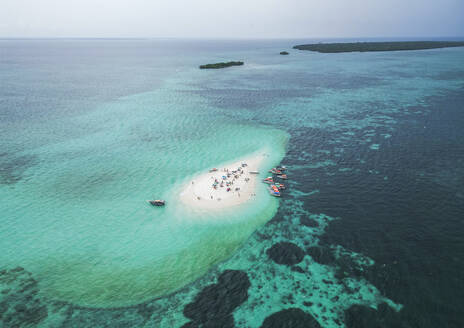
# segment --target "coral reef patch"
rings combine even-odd
[[[186,305],[183,311],[185,317],[192,320],[182,327],[234,327],[234,321],[232,313],[237,307],[248,299],[248,289],[250,286],[249,278],[245,272],[236,270],[226,270],[219,276],[217,284],[208,285],[195,297],[194,301]]]
[[[274,313],[266,318],[262,324],[261,328],[319,328],[321,327],[317,321],[309,314],[305,312],[298,308],[290,308]]]

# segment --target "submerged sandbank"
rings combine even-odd
[[[261,172],[264,160],[269,156],[265,151],[261,151],[235,162],[219,165],[216,169],[195,176],[181,192],[180,198],[183,203],[194,209],[198,209],[219,210],[243,204],[251,201],[255,198],[257,190],[259,175],[255,172]]]

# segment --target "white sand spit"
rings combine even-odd
[[[200,174],[195,177],[189,183],[181,192],[180,197],[181,201],[195,209],[199,209],[218,210],[242,204],[250,201],[255,198],[258,184],[260,179],[260,175],[249,173],[255,171],[260,171],[262,163],[269,156],[264,152],[260,152],[236,162],[225,164],[217,167],[217,171]]]

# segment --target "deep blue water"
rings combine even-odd
[[[118,115],[126,113],[124,107],[115,109],[107,104],[130,104],[137,101],[132,94],[151,98],[150,91],[161,90],[148,105],[155,107],[164,102],[249,126],[267,126],[285,131],[290,137],[282,164],[289,167],[289,187],[282,198],[277,214],[256,232],[224,261],[211,267],[205,275],[174,293],[127,307],[107,308],[79,306],[68,300],[55,299],[45,292],[36,273],[13,268],[25,263],[0,264],[0,299],[0,327],[36,325],[58,327],[137,326],[176,327],[190,321],[190,327],[269,327],[269,321],[280,327],[312,327],[314,319],[321,327],[464,327],[464,48],[404,52],[357,54],[318,54],[291,50],[288,57],[276,54],[308,40],[227,41],[181,40],[0,40],[0,181],[3,195],[8,196],[22,186],[35,183],[48,158],[37,155],[37,150],[58,145],[69,139],[78,139],[98,130],[104,135],[110,135],[104,124],[92,116],[101,105]],[[244,59],[245,68],[198,74],[197,65],[226,59]],[[103,176],[87,177],[103,185],[113,178],[109,164],[102,163]],[[18,254],[18,242],[10,235],[5,254]],[[11,207],[0,202],[3,225],[12,217]],[[57,157],[63,159],[83,156],[83,152],[70,152]],[[156,134],[146,133],[139,140],[156,138]],[[276,247],[278,260],[272,256],[271,247]],[[145,131],[144,121],[134,126]]]
[[[429,114],[412,119],[400,117],[397,131],[378,155],[367,157],[365,167],[375,167],[380,172],[377,176],[353,175],[338,177],[337,181],[344,181],[345,185],[355,185],[359,192],[347,194],[337,188],[332,187],[335,183],[334,178],[324,179],[325,188],[308,205],[320,211],[345,218],[333,223],[322,238],[325,244],[340,244],[376,259],[376,263],[364,276],[385,294],[405,305],[399,316],[400,320],[411,327],[458,327],[463,325],[463,309],[464,291],[460,286],[462,282],[464,243],[462,236],[464,200],[462,193],[464,181],[464,149],[462,143],[464,136],[462,127],[464,123],[464,88],[438,96],[426,98]],[[412,106],[407,110],[413,112],[420,108]],[[382,175],[388,175],[390,180],[383,180]],[[357,155],[355,151],[346,157]]]

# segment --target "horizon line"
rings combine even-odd
[[[310,36],[302,37],[304,36],[286,37],[198,37],[164,36],[166,37],[158,36],[149,36],[145,37],[141,36],[121,37],[116,36],[112,37],[84,36],[28,36],[30,37],[22,36],[0,36],[0,40],[251,40],[249,41],[258,40],[288,40],[311,39],[403,39],[421,39],[422,42],[425,39],[464,39],[464,35],[461,36],[455,35],[453,36],[322,36],[318,37]]]

